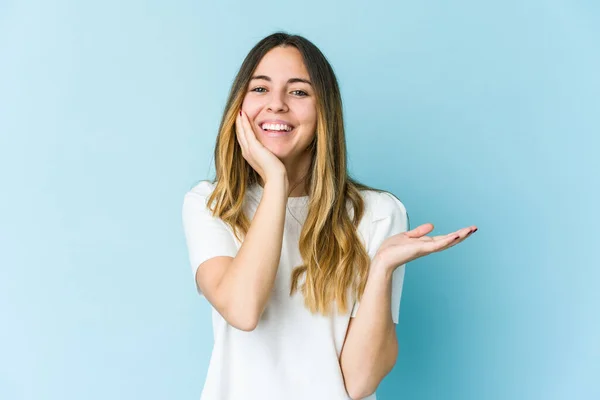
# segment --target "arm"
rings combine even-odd
[[[365,289],[357,314],[350,322],[340,357],[340,364],[348,393],[354,400],[373,394],[381,381],[392,369],[396,361],[398,350],[394,321],[398,318],[392,319],[391,309],[392,277],[404,265],[417,258],[447,249],[461,242],[478,229],[475,225],[448,234],[430,237],[425,235],[433,230],[433,224],[428,223],[406,232],[388,236],[390,232],[395,233],[398,229],[393,227],[403,225],[392,222],[391,227],[384,236],[387,237],[380,246],[372,261]],[[394,213],[396,217],[392,216],[392,221],[405,212],[402,206]],[[396,309],[392,315],[396,316]]]
[[[242,330],[249,331],[255,329],[268,301],[275,280],[281,253],[287,196],[287,177],[283,175],[280,180],[274,179],[265,184],[263,195],[241,247],[235,257],[215,257],[206,261],[199,266],[196,275],[196,282],[208,300],[230,325]]]
[[[398,353],[398,344],[394,325],[391,315],[391,293],[392,271],[373,259],[369,273],[364,293],[356,317],[351,318],[346,337],[340,356],[340,363],[347,391],[352,399],[360,399],[374,393],[380,382],[392,369],[395,364]]]

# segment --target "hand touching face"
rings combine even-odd
[[[306,68],[300,53],[294,46],[277,47],[269,51],[259,63],[250,81],[241,109],[248,115],[248,119],[256,133],[256,137],[259,142],[281,160],[292,164],[306,165],[306,158],[311,156],[306,153],[306,149],[314,138],[317,120],[316,97]]]
[[[271,178],[284,176],[286,172],[285,167],[281,161],[258,141],[256,137],[256,133],[246,114],[241,110],[236,119],[236,135],[242,151],[243,156],[253,169],[257,171],[265,183]]]

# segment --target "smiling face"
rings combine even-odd
[[[251,79],[243,101],[242,108],[253,125],[258,140],[290,168],[290,164],[307,167],[311,156],[306,150],[313,139],[316,131],[317,115],[315,92],[311,85],[309,75],[303,61],[301,53],[293,46],[286,47],[276,47],[266,53],[258,65]],[[288,171],[288,175],[295,175],[294,171]]]

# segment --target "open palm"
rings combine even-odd
[[[415,228],[415,229],[386,238],[377,251],[375,258],[386,266],[394,269],[415,259],[437,252],[445,250],[463,241],[478,229],[476,226],[467,227],[448,234],[430,237],[426,235],[432,231],[434,227],[432,223],[426,223]]]

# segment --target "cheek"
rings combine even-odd
[[[302,124],[316,128],[317,118],[317,114],[314,105],[307,105],[297,110],[297,114],[302,123]]]
[[[300,134],[297,139],[297,146],[303,149],[304,149],[312,142],[316,135],[315,133],[315,129],[311,129],[306,129],[300,133]]]
[[[303,128],[300,133],[299,142],[303,148],[306,146],[314,139],[317,126],[317,119],[316,112],[312,109],[306,108],[300,116]]]
[[[260,102],[255,99],[253,99],[249,96],[246,96],[243,101],[242,104],[242,109],[251,119],[255,117],[261,109],[262,105]]]

